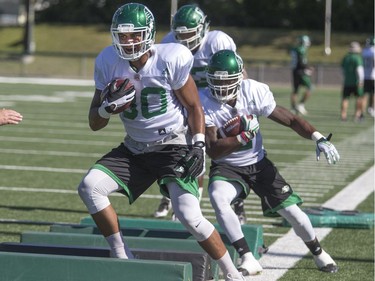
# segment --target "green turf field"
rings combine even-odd
[[[118,118],[112,118],[108,127],[98,132],[90,131],[87,120],[87,114],[94,86],[69,86],[68,82],[65,86],[51,85],[15,84],[0,83],[0,107],[12,108],[22,113],[25,118],[21,124],[14,126],[0,126],[0,242],[9,241],[19,241],[19,234],[24,231],[48,231],[50,222],[78,223],[82,217],[87,216],[87,212],[76,192],[76,188],[88,168],[103,154],[123,140],[123,127]],[[283,175],[305,200],[304,206],[320,206],[374,164],[374,120],[368,116],[360,123],[339,121],[340,89],[321,89],[317,88],[307,106],[309,114],[306,118],[324,134],[333,133],[332,141],[336,146],[342,157],[342,161],[336,166],[328,166],[324,158],[318,163],[315,159],[315,146],[313,142],[299,137],[292,131],[262,117],[260,124],[269,158],[275,162]],[[322,243],[339,264],[341,270],[338,274],[329,276],[316,271],[309,256],[298,263],[294,270],[290,270],[282,280],[368,280],[374,280],[374,230],[334,229]],[[152,218],[153,213],[159,202],[160,195],[157,186],[152,186],[148,192],[130,207],[124,197],[112,195],[111,199],[120,216]],[[268,246],[279,237],[287,232],[290,228],[280,226],[281,219],[268,219],[263,217],[256,197],[252,194],[246,201],[246,209],[250,223],[264,224],[264,240]],[[270,86],[279,105],[289,106],[289,88],[275,88]],[[216,222],[205,191],[202,203],[203,212],[211,221]],[[374,212],[374,198],[373,194],[357,208],[364,212]],[[354,99],[349,107],[349,115],[354,112]]]

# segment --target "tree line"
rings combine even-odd
[[[198,4],[207,15],[213,26],[233,26],[255,28],[269,28],[322,30],[325,23],[325,0],[202,0],[178,0],[178,6],[189,4]],[[71,0],[48,0],[49,7],[40,11],[36,11],[35,19],[37,23],[97,24],[110,24],[114,11],[120,6],[126,3],[135,2],[145,4],[153,12],[158,25],[169,25],[171,9],[171,0],[138,0],[131,1],[109,0],[87,0],[83,1]],[[331,21],[333,30],[347,32],[374,32],[374,0],[332,0],[332,12]]]

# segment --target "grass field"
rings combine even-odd
[[[49,223],[56,222],[78,223],[82,217],[87,216],[87,212],[76,192],[76,187],[87,170],[100,156],[122,141],[124,135],[122,125],[117,118],[112,118],[109,127],[95,133],[88,129],[87,114],[94,86],[69,86],[68,81],[66,85],[56,85],[16,84],[0,83],[0,106],[13,108],[23,114],[24,119],[21,124],[14,126],[0,126],[0,242],[11,241],[19,241],[19,235],[24,231],[49,231]],[[306,118],[324,134],[333,133],[332,140],[342,156],[341,162],[335,166],[328,166],[324,159],[317,163],[315,159],[315,147],[312,141],[301,139],[293,132],[266,119],[261,119],[261,127],[269,157],[276,163],[284,177],[291,183],[293,187],[305,200],[303,207],[320,206],[344,187],[374,164],[374,120],[367,115],[363,123],[346,122],[339,122],[340,89],[317,89],[307,106],[309,114]],[[281,280],[373,280],[374,276],[374,229],[334,229],[322,243],[340,265],[339,274],[329,275],[316,271],[310,256],[307,256],[291,270]],[[157,186],[153,187],[130,207],[123,196],[112,196],[111,199],[120,216],[151,218],[160,198]],[[248,223],[262,224],[264,228],[264,238],[266,245],[270,245],[279,237],[288,231],[289,227],[282,227],[280,219],[267,219],[262,216],[257,198],[252,194],[246,201],[246,210],[249,218]],[[288,107],[289,99],[289,88],[276,88],[271,86],[278,104]],[[205,216],[215,223],[214,215],[205,191],[202,206]],[[374,193],[357,208],[363,212],[374,212]],[[355,108],[352,100],[349,113]]]

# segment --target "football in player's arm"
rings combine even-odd
[[[236,268],[219,234],[211,222],[204,218],[200,209],[197,177],[205,172],[205,132],[204,115],[195,83],[190,74],[194,58],[189,50],[180,44],[154,44],[155,36],[155,21],[151,12],[146,6],[136,3],[129,3],[120,7],[113,16],[111,30],[113,45],[104,48],[95,60],[95,82],[96,88],[89,112],[89,123],[92,130],[99,130],[108,125],[111,118],[119,116],[124,126],[124,141],[97,161],[83,178],[78,187],[79,195],[110,247],[111,257],[126,259],[134,258],[124,239],[119,226],[117,214],[109,199],[110,193],[119,192],[125,195],[131,204],[155,182],[159,184],[162,194],[170,198],[176,215],[179,220],[194,237],[205,251],[217,262],[227,281],[244,281],[243,275]],[[123,111],[117,112],[118,107]]]
[[[284,179],[271,161],[267,158],[263,144],[263,140],[258,120],[263,116],[290,128],[303,138],[313,140],[316,151],[316,159],[320,160],[320,153],[324,154],[329,164],[335,164],[339,161],[340,157],[335,147],[330,141],[330,136],[326,138],[308,122],[283,107],[277,105],[271,91],[267,85],[251,79],[242,79],[242,71],[243,65],[241,57],[231,50],[222,50],[214,54],[211,58],[207,68],[207,74],[208,88],[200,91],[201,101],[205,111],[207,153],[212,160],[209,175],[209,185],[208,190],[211,202],[215,212],[217,220],[241,258],[238,268],[246,275],[254,275],[262,272],[262,267],[251,252],[258,249],[250,249],[245,239],[239,222],[230,204],[239,197],[245,199],[249,194],[251,188],[261,200],[262,211],[265,216],[282,216],[290,223],[298,236],[302,239],[313,255],[317,267],[321,270],[327,272],[337,272],[337,265],[327,252],[323,250],[308,217],[298,206],[303,203],[300,197]],[[229,131],[230,126],[240,122],[239,130],[235,129],[227,135],[219,132]]]

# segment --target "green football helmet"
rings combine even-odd
[[[177,41],[178,42],[188,47],[191,51],[197,48],[201,44],[202,40],[208,31],[209,29],[209,22],[207,21],[207,17],[199,7],[195,5],[185,5],[180,7],[174,16],[173,16],[171,29],[174,34]],[[191,36],[188,38],[184,38],[186,37],[182,34],[191,33]]]
[[[240,56],[235,52],[231,50],[220,50],[211,56],[211,57],[206,70],[206,77],[208,84],[208,86],[211,91],[211,93],[215,99],[222,103],[224,103],[237,97],[238,92],[243,78],[243,62]]]
[[[111,27],[112,41],[118,55],[123,59],[132,61],[138,59],[151,48],[155,40],[155,22],[154,17],[150,10],[144,5],[136,3],[129,3],[118,8],[113,17]],[[132,42],[122,43],[118,36],[123,33],[141,33],[141,40],[138,42]]]
[[[305,35],[302,35],[298,37],[297,40],[298,44],[301,46],[305,47],[309,47],[311,44],[311,42],[309,36]]]

